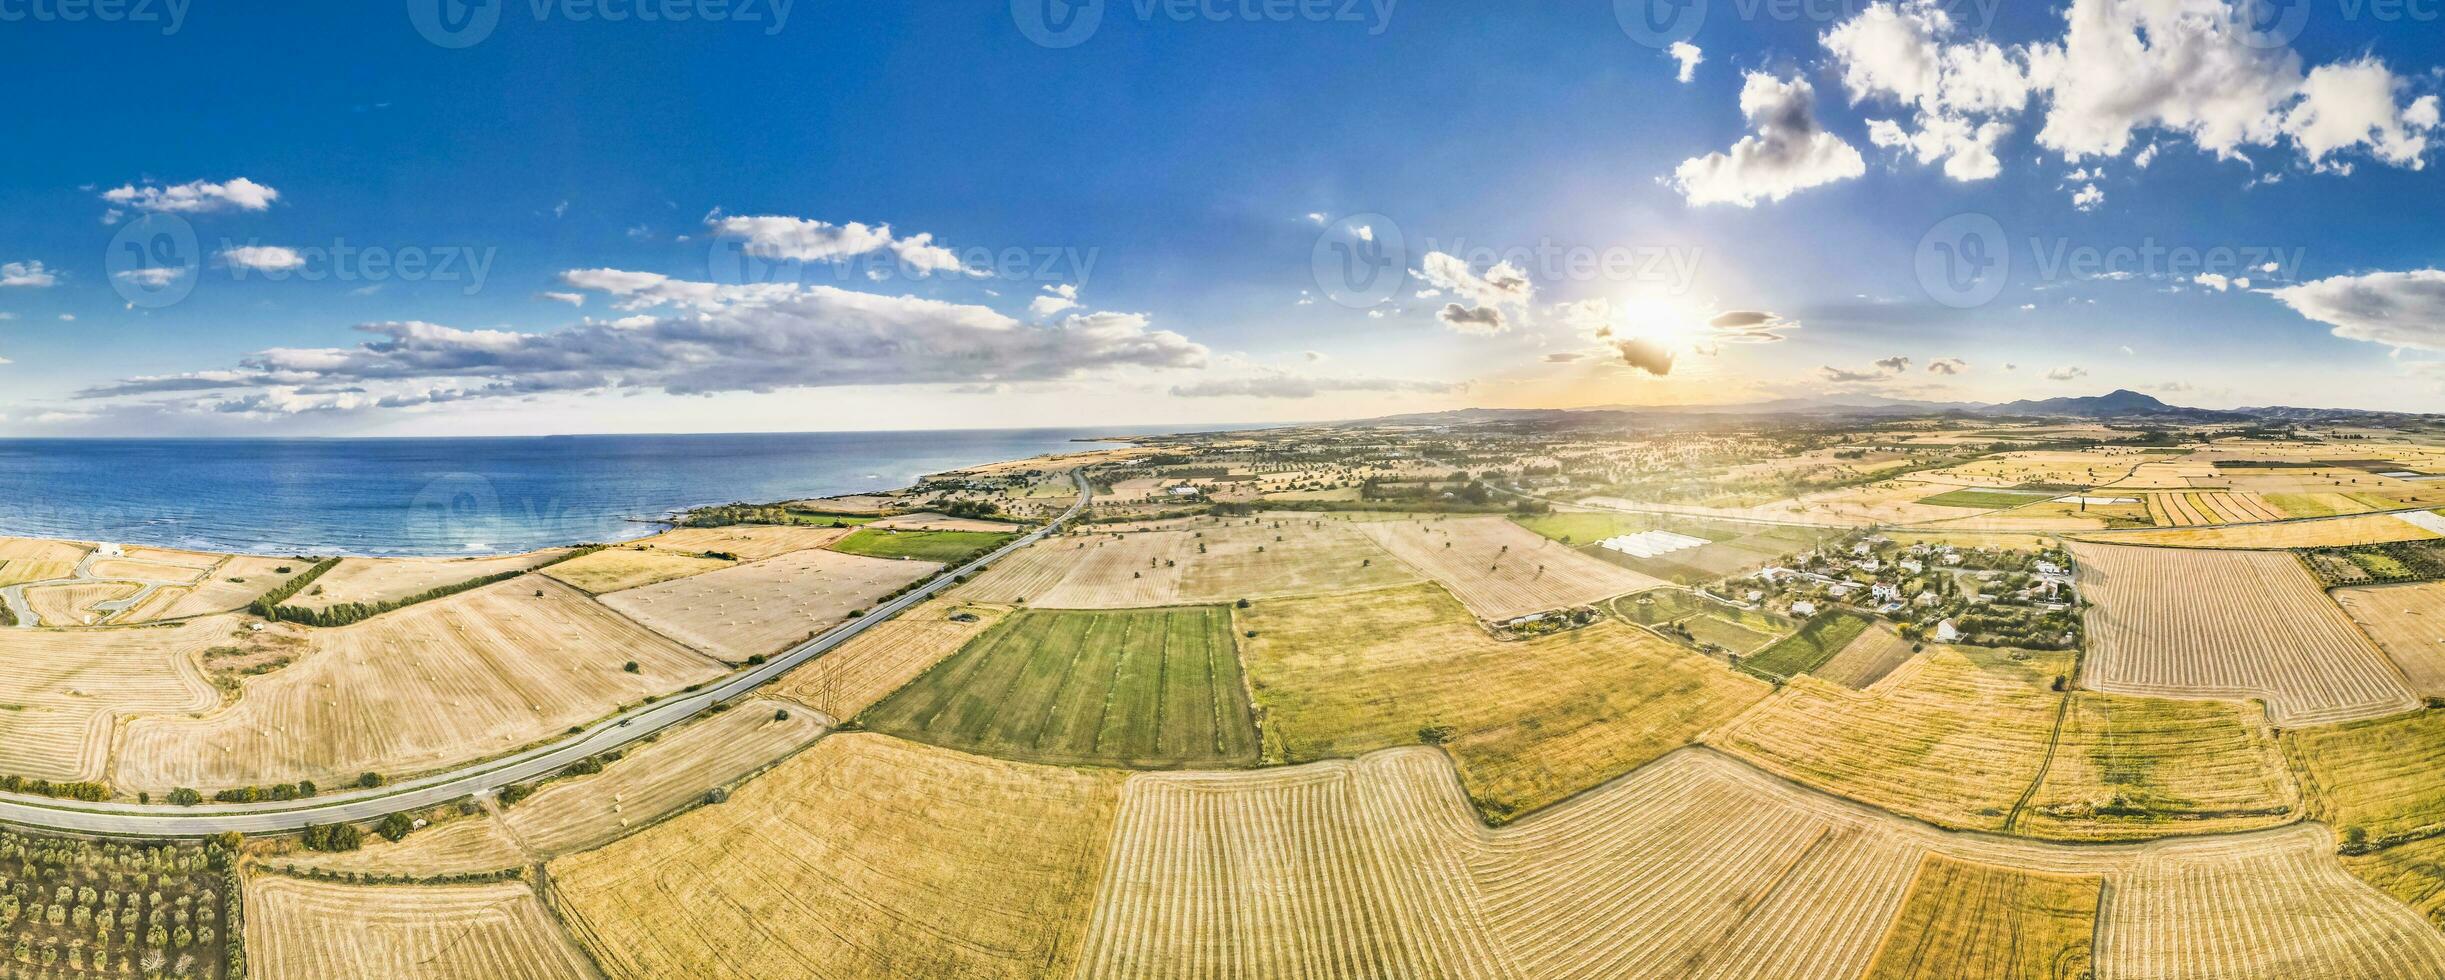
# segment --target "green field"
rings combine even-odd
[[[907,558],[951,564],[973,557],[1011,540],[1016,535],[1001,532],[941,530],[899,530],[861,528],[831,545],[832,550],[848,554],[886,558]]]
[[[2019,507],[2055,496],[2054,492],[1999,490],[1961,489],[1921,499],[1917,503],[1925,505],[1985,509],[2006,509]]]
[[[1790,633],[1797,625],[1786,618],[1765,612],[1729,605],[1680,590],[1662,589],[1616,599],[1612,604],[1618,615],[1631,622],[1654,627],[1677,626],[1688,633],[1690,639],[1746,656]]]
[[[1024,610],[999,623],[900,691],[864,712],[856,721],[872,730],[989,756],[1040,763],[1158,768],[1254,765],[1257,760],[1256,730],[1227,611],[1219,606],[1108,611]]]
[[[1870,624],[1866,618],[1843,612],[1828,612],[1812,618],[1792,635],[1756,654],[1742,659],[1738,666],[1742,670],[1770,679],[1786,679],[1815,670],[1863,633]]]

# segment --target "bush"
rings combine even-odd
[[[622,669],[626,672],[635,674],[640,672],[640,666],[638,662],[632,660],[624,663]]]
[[[387,840],[398,843],[414,829],[414,821],[404,813],[392,813],[384,818],[377,826],[376,831]]]
[[[331,825],[310,825],[304,828],[301,835],[302,844],[310,850],[328,852],[342,852],[358,850],[363,844],[363,832],[353,825],[343,823]]]
[[[167,798],[168,802],[174,805],[185,806],[193,806],[202,802],[203,798],[199,792],[191,788],[180,787],[170,792]]]
[[[1418,736],[1421,743],[1429,745],[1444,745],[1457,735],[1457,730],[1451,725],[1431,725],[1422,727],[1418,731]]]
[[[357,785],[362,788],[376,788],[382,786],[386,780],[378,773],[369,771],[361,774],[357,781]]]

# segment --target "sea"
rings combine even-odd
[[[761,502],[901,488],[925,473],[1103,445],[1079,442],[1110,431],[1036,429],[899,432],[563,436],[496,438],[229,439],[0,439],[0,534],[244,553],[291,555],[469,555],[507,553],[565,544],[626,540],[663,529],[656,520],[688,507],[734,502]]]

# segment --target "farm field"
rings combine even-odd
[[[2253,706],[2223,702],[2134,697],[2074,691],[2049,763],[2013,830],[2051,839],[2132,839],[2154,835],[2218,833],[2254,829],[2297,819],[2302,804],[2278,744]]]
[[[133,598],[142,588],[134,583],[106,582],[30,586],[24,589],[25,603],[42,626],[77,627],[96,625],[109,617],[116,607],[102,608],[106,604]]]
[[[531,576],[416,605],[353,626],[308,632],[313,649],[292,666],[247,680],[235,704],[201,717],[147,717],[126,724],[116,763],[117,780],[158,793],[181,785],[201,790],[308,780],[336,786],[367,770],[397,775],[479,759],[533,743],[632,703],[720,675],[721,666],[600,607],[583,593]]]
[[[2034,482],[2062,486],[2094,486],[2116,481],[2127,475],[2135,466],[2160,458],[2135,449],[2117,447],[2080,451],[2037,450],[2002,453],[1923,474],[1930,478],[1992,484],[2007,487]]]
[[[957,530],[899,530],[870,526],[859,529],[829,546],[840,553],[880,558],[910,558],[947,565],[959,564],[980,552],[987,551],[1011,540],[1016,535],[1005,531]]]
[[[1770,686],[1635,628],[1607,621],[1559,634],[1509,642],[1491,638],[1454,599],[1434,585],[1420,585],[1311,599],[1261,601],[1237,613],[1238,627],[1257,633],[1240,644],[1260,715],[1264,760],[1297,762],[1349,757],[1374,749],[1418,743],[1422,732],[1435,729],[1457,761],[1468,795],[1495,820],[1513,819],[1628,771],[1688,741],[1767,696]]]
[[[1547,610],[1587,605],[1618,595],[1667,585],[1662,580],[1596,559],[1535,534],[1503,517],[1486,517],[1370,522],[1359,527],[1380,546],[1446,588],[1480,618],[1498,621]]]
[[[180,561],[154,560],[131,558],[97,558],[87,566],[87,574],[94,579],[114,579],[166,585],[191,585],[196,583],[218,563],[218,557],[197,555]]]
[[[2085,615],[2091,654],[2081,682],[2095,690],[2151,696],[2266,700],[2271,722],[2286,727],[2372,717],[2409,710],[2419,703],[2394,665],[2369,641],[2292,555],[2266,552],[2216,552],[2074,544],[2084,596],[2092,604]]]
[[[1798,625],[1777,614],[1728,605],[1692,592],[1666,588],[1618,598],[1608,605],[1619,615],[1631,622],[1649,626],[1675,625],[1688,632],[1691,639],[1740,655],[1750,654],[1794,630]]]
[[[1102,765],[1147,768],[1253,765],[1257,760],[1256,734],[1228,613],[1223,607],[1174,607],[1138,610],[1092,611],[1020,610],[967,644],[957,653],[856,718],[859,724],[874,731],[999,758],[1064,765]]]
[[[703,807],[603,848],[558,859],[550,867],[565,916],[605,968],[616,975],[756,978],[812,975],[1013,978],[1069,975],[1077,956],[1110,844],[1121,775],[991,760],[878,735],[836,734],[740,788],[724,804]]]
[[[1011,612],[1009,607],[936,598],[866,630],[847,643],[789,672],[767,689],[767,694],[800,702],[834,719],[850,718],[898,690],[952,654]]]
[[[2332,596],[2406,676],[2413,691],[2424,697],[2445,697],[2445,583],[2421,584],[2333,590]]]
[[[633,545],[605,549],[558,563],[544,570],[543,574],[590,594],[599,595],[648,585],[731,567],[735,562],[702,555]]]
[[[1920,505],[1992,510],[2007,510],[2045,501],[2057,495],[2055,491],[2021,490],[1998,487],[1967,487],[1951,490],[1919,500]]]
[[[0,712],[0,773],[62,781],[90,781],[103,779],[113,735],[121,720],[138,714],[207,711],[221,704],[221,697],[195,660],[205,649],[233,642],[239,626],[235,617],[212,617],[174,625],[83,630],[24,629],[6,631],[7,656],[0,656],[0,702],[11,706]]]
[[[1993,869],[2020,892],[1945,921],[1959,930],[2016,931],[2026,948],[2061,945],[2076,967],[2082,902],[2071,893],[2086,879],[2099,976],[2410,976],[2445,970],[2445,935],[2345,873],[2315,827],[2141,845],[2070,847],[1943,832],[1796,787],[1706,750],[1682,750],[1541,815],[1493,831],[1476,824],[1437,752],[1415,747],[1290,768],[1237,773],[1143,773],[1126,784],[1109,871],[1097,900],[1080,974],[1090,976],[1371,975],[1856,978],[1893,951],[1896,922],[1930,900],[1913,890],[1928,862]],[[2100,878],[2117,900],[2098,906],[2094,886]]]
[[[2077,534],[2078,539],[2103,544],[2142,545],[2175,548],[2264,550],[2325,547],[2438,538],[2438,533],[2393,515],[2372,514],[2348,517],[2243,526],[2180,528]]]
[[[2103,878],[2095,875],[2050,875],[1975,863],[1931,853],[1920,865],[1906,898],[1865,977],[1871,980],[1947,980],[1968,977],[2074,978],[2088,970]]]
[[[792,552],[824,547],[850,534],[853,529],[786,525],[734,525],[721,527],[676,529],[626,543],[630,545],[641,545],[682,554],[719,553],[733,555],[743,561],[759,561]]]
[[[1795,632],[1750,656],[1743,657],[1739,665],[1742,670],[1773,680],[1782,680],[1816,671],[1853,643],[1871,627],[1871,620],[1847,612],[1831,612],[1812,617]]]
[[[160,588],[114,621],[120,623],[145,623],[240,610],[312,566],[291,558],[267,558],[248,556],[228,556],[195,585]]]
[[[2152,522],[2161,527],[2185,527],[2283,520],[2290,516],[2254,493],[2210,490],[2193,492],[2161,492],[2141,494]]]
[[[1611,512],[1559,512],[1510,518],[1538,534],[1584,550],[1607,538],[1659,529],[1706,539],[1707,545],[1645,558],[1594,551],[1589,555],[1680,585],[1695,585],[1749,572],[1775,562],[1787,555],[1813,547],[1829,532],[1823,529]]]
[[[427,879],[498,871],[529,865],[531,858],[497,821],[486,815],[439,814],[444,806],[421,816],[437,821],[394,843],[378,835],[367,835],[360,850],[340,852],[321,852],[300,848],[289,853],[256,857],[259,867],[305,873],[351,873],[400,879]]]
[[[2040,773],[2063,696],[2049,689],[2053,678],[2070,670],[2068,655],[2043,655],[2019,662],[2004,652],[1969,648],[1934,648],[1864,693],[1808,677],[1796,678],[1767,703],[1707,737],[1707,742],[1788,778],[1942,826],[2001,831],[2018,800]]]
[[[366,886],[261,875],[247,881],[246,946],[253,976],[273,980],[325,980],[336,977],[379,977],[403,980],[581,980],[594,974],[580,953],[562,936],[545,907],[522,880],[470,885]]]
[[[1914,655],[1913,644],[1885,626],[1877,624],[1870,627],[1811,672],[1818,678],[1856,690],[1869,687],[1903,665]]]
[[[729,785],[783,759],[825,735],[825,726],[812,713],[769,700],[753,699],[664,734],[652,743],[633,745],[624,757],[596,775],[570,777],[550,782],[528,798],[504,809],[502,820],[523,846],[544,857],[558,856],[610,842],[703,799],[709,791]]]
[[[1123,608],[1230,602],[1240,599],[1356,590],[1423,581],[1418,572],[1392,557],[1343,517],[1285,513],[1256,518],[1199,518],[1162,524],[1158,530],[1094,531],[1048,538],[1003,560],[962,591],[963,596],[980,601],[1025,604],[1042,608]]]
[[[2286,749],[2306,772],[2313,813],[2342,835],[2358,827],[2372,844],[2383,845],[2410,838],[2445,833],[2445,781],[2436,775],[2445,768],[2445,710],[2432,709],[2386,718],[2291,730],[2285,734]]]
[[[529,569],[566,552],[557,551],[489,558],[459,559],[395,558],[345,558],[283,605],[322,609],[346,603],[378,604],[403,599],[434,589],[502,573]]]
[[[0,537],[0,587],[71,577],[79,563],[92,549],[87,545],[43,539]]]
[[[869,527],[908,530],[936,530],[1011,533],[1022,529],[1020,525],[999,521],[954,517],[932,512],[919,512],[890,517],[870,522]]]
[[[2342,856],[2342,862],[2348,871],[2382,892],[2402,902],[2441,928],[2445,928],[2445,836],[2421,838],[2364,854]]]
[[[895,590],[936,573],[941,567],[933,563],[872,558],[816,549],[791,552],[770,559],[602,596],[601,602],[662,634],[731,663],[780,652],[846,619],[850,612],[864,609]]]

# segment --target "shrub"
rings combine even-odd
[[[376,788],[382,786],[386,780],[378,773],[369,771],[361,774],[357,781],[357,785],[362,788]]]
[[[169,803],[181,806],[192,806],[201,803],[203,798],[199,792],[191,788],[182,787],[173,790],[168,795],[167,799]]]
[[[392,813],[385,817],[377,826],[376,831],[386,839],[393,842],[399,842],[414,829],[414,821],[404,813]]]

